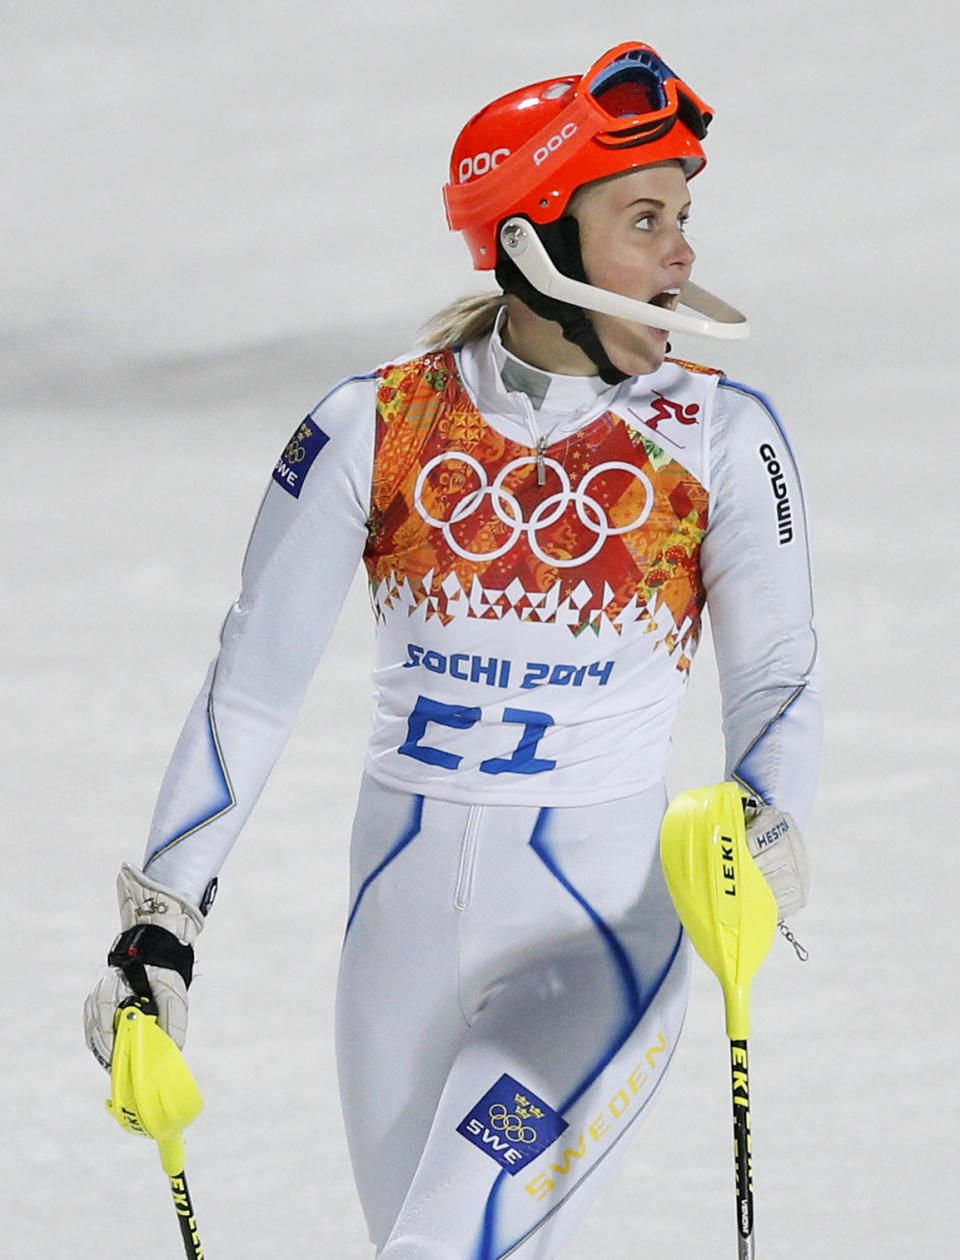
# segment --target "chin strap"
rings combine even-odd
[[[628,376],[611,362],[584,308],[543,294],[523,274],[512,258],[506,256],[501,245],[499,249],[495,275],[503,290],[518,297],[537,315],[560,324],[564,338],[584,351],[597,368],[601,379],[608,385],[620,384]],[[583,266],[578,222],[572,215],[565,215],[555,222],[537,226],[536,231],[558,270],[573,279],[586,283],[587,279]]]

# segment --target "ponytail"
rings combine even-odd
[[[499,291],[467,295],[456,300],[434,315],[421,329],[418,344],[430,350],[443,350],[484,337],[493,329],[498,314],[506,300],[505,294]]]

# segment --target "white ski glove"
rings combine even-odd
[[[192,979],[193,945],[205,922],[200,909],[175,892],[149,879],[134,867],[124,864],[118,876],[117,887],[122,931],[108,954],[109,969],[100,977],[84,1003],[84,1026],[86,1043],[102,1066],[109,1070],[113,1050],[115,1017],[118,1007],[133,995],[154,1003],[159,1024],[182,1049],[187,1029],[187,990]]]
[[[805,847],[798,827],[792,816],[750,797],[744,801],[746,837],[748,848],[758,867],[770,886],[776,899],[781,921],[806,905],[809,887],[809,876]]]

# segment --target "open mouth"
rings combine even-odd
[[[675,310],[679,302],[680,292],[680,288],[672,288],[658,293],[648,299],[649,304],[670,310]]]

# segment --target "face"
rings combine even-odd
[[[689,276],[695,256],[683,233],[690,205],[685,175],[677,162],[639,169],[585,186],[573,196],[569,209],[579,223],[584,268],[588,281],[595,286],[671,309],[676,308],[680,289]],[[596,312],[587,312],[612,363],[628,375],[648,374],[658,369],[665,357],[669,333]]]

